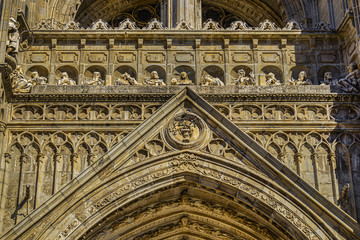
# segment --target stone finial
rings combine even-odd
[[[303,30],[302,26],[296,21],[292,19],[292,20],[289,21],[283,29],[284,30]]]
[[[146,30],[164,30],[165,28],[163,23],[158,20],[158,19],[155,18],[153,19],[148,23],[146,27],[143,28]]]
[[[266,19],[266,20],[260,23],[258,28],[255,29],[258,30],[279,30],[281,29],[277,27],[274,22],[269,21],[271,20]]]
[[[130,19],[128,18],[124,20],[120,23],[118,28],[116,28],[114,29],[121,30],[136,30],[139,28],[135,25],[137,24]]]
[[[91,27],[87,29],[90,30],[110,30],[112,29],[109,25],[108,23],[101,19],[98,20],[92,23]]]
[[[253,28],[249,27],[247,23],[242,21],[235,21],[231,23],[230,27],[227,28],[227,30],[253,30]]]
[[[192,24],[190,24],[183,20],[184,21],[180,21],[179,24],[178,22],[175,28],[175,30],[193,30],[193,27],[190,25]]]
[[[206,30],[223,30],[223,29],[218,22],[213,21],[212,19],[209,19],[205,21],[203,25],[203,28],[201,29]]]

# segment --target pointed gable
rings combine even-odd
[[[202,189],[211,189],[208,194],[220,197],[221,193],[229,196],[235,204],[235,199],[242,203],[244,208],[250,208],[249,215],[253,222],[258,214],[271,222],[276,222],[278,226],[266,225],[260,226],[280,238],[301,236],[301,239],[347,239],[360,235],[357,223],[306,183],[263,148],[243,131],[237,127],[191,89],[185,88],[177,94],[96,162],[5,235],[4,239],[20,237],[26,239],[37,237],[37,239],[66,239],[91,238],[96,233],[106,239],[106,234],[102,235],[107,228],[111,236],[129,236],[125,239],[142,236],[152,236],[153,232],[149,223],[142,223],[142,217],[123,225],[114,225],[117,214],[124,211],[123,216],[134,214],[126,210],[143,203],[142,199],[152,196],[159,202],[163,200],[158,194],[165,192],[170,200],[172,194],[166,191],[171,188],[177,189],[179,184],[192,183],[186,188],[191,190],[193,199],[201,197],[195,194]],[[211,229],[205,235],[215,231],[223,232],[227,225],[220,230],[213,226],[204,226],[205,220],[197,222],[185,203],[180,209],[187,217],[174,213],[160,218],[165,222],[176,217],[180,218],[165,228],[187,232],[199,228]],[[231,232],[224,232],[225,236],[239,236],[244,233],[243,237],[260,238],[241,223],[241,233]],[[144,232],[137,232],[138,227],[131,226],[144,224]],[[331,226],[336,224],[343,227],[336,232]],[[288,225],[285,230],[281,230],[281,223]],[[217,204],[224,204],[223,200]],[[141,207],[146,208],[146,204]]]

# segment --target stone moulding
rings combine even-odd
[[[314,28],[308,28],[304,29],[296,20],[289,20],[284,28],[280,28],[275,25],[275,23],[267,19],[259,24],[257,27],[249,27],[247,23],[242,21],[236,21],[232,22],[230,27],[225,30],[220,24],[210,19],[203,23],[203,27],[200,29],[196,29],[187,22],[183,21],[179,22],[173,29],[169,29],[164,26],[163,23],[156,19],[152,19],[147,25],[147,26],[141,29],[137,27],[135,23],[130,19],[126,19],[120,23],[118,27],[111,28],[108,23],[101,19],[98,20],[92,23],[90,27],[86,28],[81,27],[79,22],[72,21],[65,23],[61,23],[53,19],[46,20],[43,20],[35,26],[34,31],[78,31],[82,32],[83,31],[87,32],[92,31],[106,31],[107,33],[113,31],[128,31],[128,30],[144,32],[149,31],[169,31],[176,30],[199,31],[203,32],[212,31],[249,31],[253,32],[260,31],[270,31],[283,33],[287,31],[293,32],[297,31],[320,32],[332,32],[334,31],[329,24],[322,22],[318,23]]]
[[[108,214],[115,212],[120,207],[118,199],[122,203],[128,192],[132,191],[133,200],[139,199],[142,195],[150,193],[160,188],[166,188],[177,182],[175,176],[179,176],[184,181],[192,182],[204,179],[200,184],[206,186],[210,183],[216,192],[230,194],[232,198],[250,202],[255,209],[265,206],[268,213],[277,220],[284,222],[296,230],[292,233],[303,237],[299,239],[356,239],[360,232],[358,224],[336,206],[332,204],[262,147],[218,112],[200,96],[188,87],[171,99],[134,131],[128,134],[123,140],[63,189],[32,213],[4,237],[9,239],[19,237],[23,239],[55,239],[58,235],[61,240],[65,234],[68,239],[74,239],[105,219]],[[177,113],[185,111],[185,106],[187,111],[195,113],[208,124],[217,131],[222,138],[228,141],[230,139],[235,150],[250,162],[256,165],[257,171],[247,165],[232,163],[228,160],[193,150],[174,151],[170,154],[160,155],[156,158],[147,158],[143,161],[135,164],[128,160],[131,155],[161,130],[169,120],[174,118]],[[332,227],[335,223],[341,230],[336,231]],[[257,173],[266,173],[266,177]],[[182,178],[182,176],[189,177],[189,180]],[[51,226],[57,226],[56,230]]]
[[[12,103],[29,102],[145,102],[165,102],[175,95],[179,88],[175,88],[174,91],[168,91],[157,93],[149,93],[141,91],[134,93],[105,93],[101,94],[81,93],[65,94],[47,93],[12,94],[7,100]],[[211,102],[255,102],[259,101],[270,102],[286,102],[290,101],[299,102],[338,102],[349,103],[360,102],[360,96],[353,94],[339,94],[333,93],[325,94],[307,93],[309,94],[293,93],[283,94],[277,93],[238,93],[216,94],[204,91],[197,91],[202,97]]]

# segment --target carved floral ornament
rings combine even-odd
[[[176,149],[185,149],[194,147],[198,148],[202,145],[207,143],[209,140],[210,131],[204,121],[196,115],[188,112],[178,114],[169,121],[167,125],[163,130],[163,134],[167,142],[172,147]]]
[[[35,30],[65,30],[69,31],[74,30],[143,30],[169,30],[162,22],[155,18],[148,22],[146,26],[142,28],[138,27],[134,21],[128,18],[120,22],[118,27],[112,27],[104,20],[100,19],[92,23],[90,27],[86,28],[80,26],[80,23],[73,20],[67,23],[62,23],[54,19],[49,19],[40,21],[35,27]],[[246,22],[240,21],[233,21],[230,25],[226,30],[232,30],[255,31],[262,30],[279,31],[303,30],[312,31],[333,31],[329,24],[322,22],[316,24],[316,27],[304,29],[297,21],[293,20],[288,21],[285,27],[281,28],[275,25],[275,23],[267,19],[260,23],[258,27],[250,27]],[[204,22],[201,30],[218,30],[223,31],[225,29],[221,27],[219,23],[210,19]],[[177,23],[175,30],[188,30],[190,31],[195,29],[191,24],[183,20],[183,21]]]

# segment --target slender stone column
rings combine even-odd
[[[201,0],[161,0],[161,20],[168,28],[173,29],[177,26],[177,24],[183,21],[188,22],[191,27],[196,29],[200,29],[202,24],[201,4]]]

